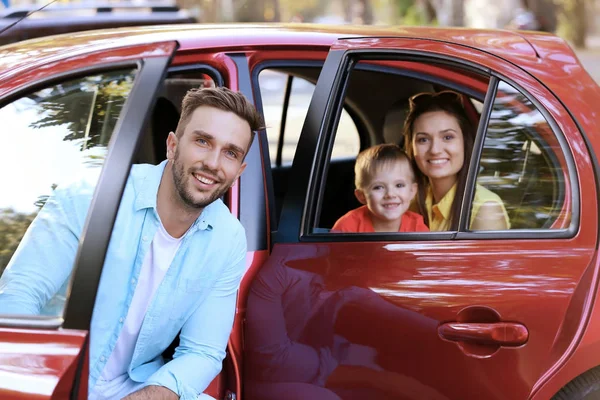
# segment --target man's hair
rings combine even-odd
[[[377,170],[385,165],[389,165],[396,162],[405,161],[408,168],[411,174],[411,178],[414,182],[414,172],[410,160],[405,152],[397,144],[380,144],[366,149],[359,153],[356,160],[355,167],[355,185],[356,189],[362,189],[370,181]]]
[[[244,120],[250,125],[251,135],[250,145],[253,141],[254,137],[256,131],[264,128],[262,118],[252,103],[242,94],[231,90],[225,87],[219,87],[215,88],[205,88],[191,89],[187,92],[182,101],[182,109],[176,132],[177,138],[181,137],[193,113],[198,107],[207,106],[226,111],[232,112]]]

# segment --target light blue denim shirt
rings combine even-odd
[[[197,398],[220,371],[233,321],[237,290],[245,268],[246,240],[243,227],[222,202],[218,200],[206,207],[185,236],[175,257],[149,305],[143,321],[128,372],[133,381],[167,387],[185,400]],[[158,189],[166,162],[157,165],[134,165],[125,188],[105,260],[91,323],[89,388],[94,387],[116,343],[132,299],[143,260],[160,223],[156,207]],[[30,227],[0,281],[0,314],[39,314],[45,305],[64,285],[69,277],[96,182],[96,178],[58,187]],[[180,343],[173,360],[165,364],[161,354],[181,330]]]

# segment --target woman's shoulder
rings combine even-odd
[[[495,202],[503,204],[503,202],[499,195],[479,184],[477,184],[475,194],[475,202],[482,204],[488,202]]]

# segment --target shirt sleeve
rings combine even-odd
[[[244,229],[240,226],[235,238],[230,242],[238,244],[234,248],[229,267],[218,280],[207,297],[192,314],[183,326],[180,336],[180,343],[175,351],[173,359],[164,365],[147,380],[145,386],[156,385],[166,387],[179,395],[181,400],[195,400],[208,386],[221,370],[227,344],[233,325],[238,288],[246,266],[246,241]]]
[[[63,189],[57,188],[47,201],[26,232],[0,280],[0,314],[38,315],[51,298],[64,286],[72,271],[79,243],[79,239],[94,189],[85,185],[76,185]],[[62,312],[63,304],[57,304],[56,309],[49,313],[57,316]]]

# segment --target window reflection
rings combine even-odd
[[[563,210],[563,204],[568,195],[565,183],[565,174],[557,156],[561,154],[561,150],[552,130],[543,115],[527,97],[505,82],[500,82],[494,102],[481,158],[477,183],[482,185],[498,194],[502,199],[509,215],[512,229],[551,229],[565,227],[563,221],[568,220],[568,210]]]
[[[104,73],[73,80],[40,90],[18,99],[0,109],[0,119],[9,129],[1,130],[0,139],[3,147],[8,150],[0,160],[0,185],[2,192],[0,199],[0,275],[0,295],[5,288],[6,281],[4,273],[26,230],[57,187],[66,182],[100,169],[106,156],[110,138],[133,83],[135,70]],[[55,296],[43,307],[42,315],[60,316],[64,307],[68,278]]]

